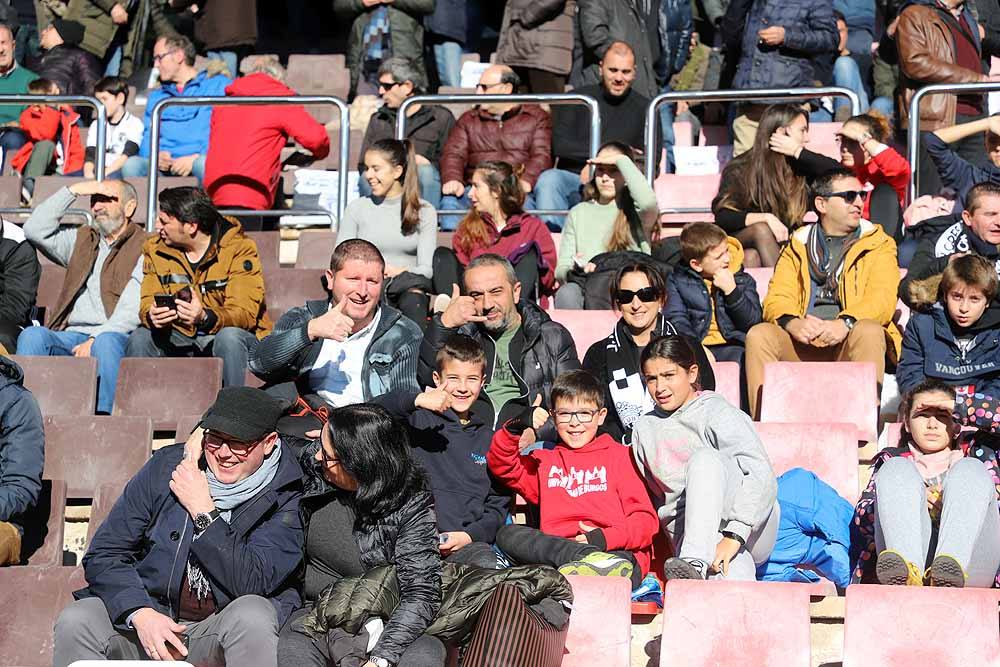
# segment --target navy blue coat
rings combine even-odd
[[[44,436],[42,418],[38,405],[30,391],[23,387],[23,370],[8,357],[0,357],[0,521],[19,524],[19,517],[37,503],[41,487],[41,479],[44,466]]]
[[[129,612],[148,606],[177,620],[181,586],[189,556],[195,557],[209,580],[217,606],[221,609],[242,595],[256,595],[269,598],[275,606],[279,627],[301,603],[293,578],[303,558],[303,528],[298,506],[302,491],[302,471],[292,450],[284,448],[277,473],[269,486],[233,511],[230,523],[218,518],[193,542],[193,521],[168,487],[172,472],[184,457],[182,443],[158,450],[126,487],[103,524],[99,527],[82,562],[88,587],[75,593],[76,600],[96,596],[104,602],[112,622],[122,629]]]
[[[736,89],[753,89],[799,87],[812,87],[814,78],[812,60],[817,55],[835,51],[840,40],[830,0],[755,0],[749,10],[743,28],[740,57],[733,85]],[[785,27],[785,39],[782,45],[774,47],[761,44],[758,34],[760,30],[775,26]]]
[[[689,267],[676,269],[668,281],[668,296],[663,315],[676,329],[678,333],[702,341],[709,331],[712,315],[712,304],[710,295],[703,278]],[[730,295],[725,295],[719,290],[714,290],[714,307],[719,330],[728,343],[744,343],[749,329],[762,321],[762,308],[754,279],[743,269],[734,274],[736,288]]]
[[[693,32],[693,22],[692,9],[690,0],[661,0],[658,18],[658,28],[661,44],[661,56],[660,61],[657,65],[657,74],[661,81],[668,82],[670,78],[682,70],[687,62],[690,50],[691,37]]]
[[[908,391],[927,378],[936,378],[954,386],[975,385],[975,391],[995,397],[1000,396],[1000,330],[986,329],[976,334],[975,344],[966,356],[958,348],[945,311],[941,306],[936,306],[927,313],[913,313],[907,324],[903,338],[901,357],[897,365],[896,379],[900,392]]]

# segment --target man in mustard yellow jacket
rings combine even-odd
[[[258,341],[271,331],[271,322],[266,313],[262,267],[255,242],[244,234],[238,221],[220,215],[204,190],[192,186],[165,189],[158,197],[159,211],[156,223],[157,236],[147,240],[143,248],[144,270],[139,309],[140,326],[130,335],[125,354],[129,357],[215,356],[223,359],[223,386],[243,386],[250,353]]]
[[[820,222],[801,227],[793,234],[778,260],[763,307],[763,322],[753,327],[747,335],[745,365],[752,414],[757,416],[765,365],[774,361],[849,361],[874,363],[880,387],[887,359],[898,360],[902,336],[892,319],[895,312],[899,274],[895,241],[878,225],[862,218],[864,189],[850,170],[838,169],[818,178],[813,184],[814,204]]]

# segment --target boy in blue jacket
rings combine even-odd
[[[411,440],[414,459],[426,470],[434,497],[441,542],[441,553],[448,561],[497,568],[496,554],[491,546],[498,530],[506,521],[510,499],[490,474],[486,464],[486,456],[492,440],[492,410],[480,397],[486,366],[485,352],[475,339],[463,334],[451,334],[437,353],[433,378],[436,388],[421,392],[404,389],[396,390],[372,399],[398,418],[405,419],[413,433]]]
[[[680,236],[681,263],[668,281],[668,297],[665,309],[665,317],[675,328],[679,334],[697,339],[712,353],[717,361],[735,361],[742,364],[746,335],[750,328],[762,321],[762,308],[754,279],[742,269],[743,249],[738,240],[727,236],[723,230],[713,223],[696,222],[686,225]]]

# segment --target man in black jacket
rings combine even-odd
[[[44,51],[38,70],[39,77],[54,81],[63,95],[89,95],[93,93],[94,85],[103,73],[103,68],[95,56],[79,48],[85,32],[84,26],[76,21],[56,19],[40,33],[40,45]]]
[[[484,254],[471,261],[464,273],[465,296],[458,295],[458,285],[446,311],[432,318],[420,348],[418,381],[421,386],[433,386],[437,354],[448,336],[456,332],[464,333],[478,340],[485,350],[487,364],[484,391],[493,409],[493,425],[502,423],[539,401],[542,407],[547,407],[552,384],[561,373],[581,368],[572,336],[562,325],[551,320],[548,315],[532,302],[520,301],[521,285],[509,260],[494,254]],[[555,436],[551,421],[539,433],[542,439]]]
[[[27,241],[21,227],[6,221],[0,221],[0,349],[0,354],[10,354],[14,353],[18,336],[24,327],[30,325],[41,274],[41,269],[34,247]]]
[[[23,372],[17,364],[0,355],[0,431],[3,435],[0,439],[0,566],[20,564],[21,558],[21,541],[24,528],[20,517],[36,504],[41,488],[41,478],[44,465],[44,434],[40,410],[33,396],[23,385]]]

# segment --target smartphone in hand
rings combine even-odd
[[[167,308],[171,310],[176,310],[176,300],[175,296],[168,294],[154,294],[154,302],[157,308]]]

